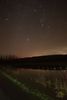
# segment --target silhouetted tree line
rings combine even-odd
[[[1,67],[3,66],[7,68],[7,67],[12,68],[17,68],[17,67],[21,68],[25,68],[38,69],[67,69],[67,55],[52,55],[48,56],[41,56],[37,57],[23,58],[12,58],[8,57],[10,58],[4,57],[4,59],[1,55],[0,59],[0,63]]]

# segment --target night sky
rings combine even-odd
[[[37,56],[41,55],[58,54],[66,54],[67,52],[67,0],[0,0],[0,55],[15,55],[19,57]]]

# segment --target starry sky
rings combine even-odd
[[[67,1],[65,0],[0,0],[0,55],[15,55],[19,57],[23,57],[38,56],[42,55],[59,54],[66,54],[67,52]]]

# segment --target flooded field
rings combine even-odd
[[[67,70],[40,70],[26,69],[22,69],[19,68],[15,69],[10,69],[12,70],[8,69],[7,70],[6,72],[14,78],[23,84],[27,87],[29,87],[27,88],[31,91],[35,91],[35,94],[37,92],[43,94],[45,94],[52,98],[52,100],[66,100],[67,98]],[[46,100],[48,99],[43,99]]]

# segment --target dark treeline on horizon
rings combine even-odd
[[[27,69],[25,68],[38,69],[59,69],[57,70],[61,69],[59,70],[66,69],[67,69],[67,55],[50,55],[48,56],[44,56],[34,57],[24,58],[10,57],[2,57],[1,55],[0,60],[1,69],[2,67],[9,68],[23,68]]]

